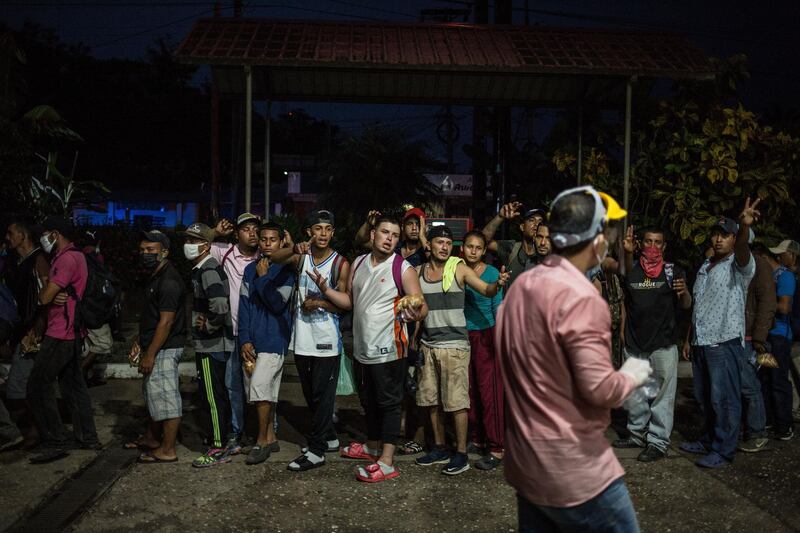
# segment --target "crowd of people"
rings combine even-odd
[[[737,220],[721,216],[709,231],[710,248],[691,288],[686,270],[665,259],[667,233],[662,228],[623,226],[627,213],[610,197],[587,186],[561,192],[548,209],[522,210],[521,203],[507,203],[485,227],[457,237],[447,225],[428,226],[424,211],[412,207],[399,219],[371,210],[354,239],[362,253],[351,261],[333,249],[335,214],[324,209],[311,212],[297,241],[281,226],[250,213],[209,225],[197,221],[184,230],[183,256],[192,264],[189,286],[170,257],[171,238],[157,229],[140,234],[138,256],[147,273],[138,337],[128,357],[143,375],[142,390],[149,418],[142,434],[124,446],[140,451],[139,463],[176,463],[176,443],[183,413],[178,367],[188,340],[193,345],[208,449],[191,463],[199,469],[226,463],[244,452],[248,466],[262,463],[278,450],[277,409],[285,360],[293,360],[311,417],[305,445],[286,468],[297,473],[323,466],[329,453],[364,462],[354,469],[357,480],[373,483],[399,477],[394,455],[415,453],[417,466],[439,465],[443,475],[459,475],[470,468],[468,453],[481,452],[475,468],[488,471],[505,463],[505,476],[518,492],[520,529],[533,531],[549,523],[553,529],[584,523],[615,523],[624,532],[638,529],[621,467],[611,448],[640,448],[639,461],[652,462],[667,456],[673,426],[679,354],[692,361],[694,393],[705,422],[698,440],[682,442],[679,449],[700,455],[697,465],[714,469],[732,464],[736,452],[760,452],[772,440],[793,438],[793,385],[800,387],[792,356],[797,260],[800,244],[790,239],[771,249],[752,241],[760,200],[747,200]],[[104,353],[111,331],[80,323],[86,298],[96,285],[97,267],[75,243],[77,228],[64,217],[49,217],[37,228],[20,221],[9,225],[0,324],[14,351],[5,396],[29,411],[40,444],[30,462],[47,462],[63,457],[69,448],[100,449],[81,354]],[[341,444],[335,426],[337,385],[351,367],[365,419],[366,440]],[[0,447],[19,446],[23,436],[0,401]],[[612,443],[605,439],[610,410],[625,405],[628,432]],[[72,436],[67,435],[56,404],[56,383],[72,416]],[[246,404],[257,414],[258,431],[251,443],[245,437]],[[520,241],[495,239],[502,224],[518,222]],[[352,321],[352,354],[344,354],[343,322]]]

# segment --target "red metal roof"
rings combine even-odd
[[[681,36],[663,33],[646,33],[614,30],[449,24],[297,21],[216,18],[198,20],[175,54],[184,62],[217,65],[253,65],[277,67],[329,67],[355,69],[428,70],[573,75],[630,76],[708,79],[714,74],[706,55]]]

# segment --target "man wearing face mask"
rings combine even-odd
[[[39,295],[40,304],[47,307],[47,328],[28,381],[27,393],[40,434],[43,449],[42,453],[31,458],[32,463],[48,462],[66,456],[65,448],[76,446],[87,449],[97,449],[101,447],[97,436],[88,389],[82,375],[78,358],[86,332],[77,325],[77,303],[84,293],[88,277],[88,271],[85,256],[73,245],[74,227],[70,221],[62,217],[48,217],[42,225],[41,245],[44,251],[52,256],[49,281]],[[57,380],[64,400],[71,410],[75,443],[70,443],[65,433],[57,406],[54,387]]]
[[[234,338],[238,332],[238,318],[240,291],[245,268],[258,259],[258,228],[261,222],[257,215],[245,212],[237,217],[235,226],[227,219],[220,220],[215,228],[215,237],[227,237],[236,231],[236,244],[215,242],[211,244],[211,254],[220,264],[228,277],[230,309]],[[233,350],[227,364],[225,381],[231,405],[231,419],[233,436],[228,444],[228,453],[232,455],[241,453],[242,447],[240,441],[244,428],[244,389],[241,357],[238,350]]]
[[[132,360],[138,359],[139,372],[144,375],[143,392],[150,419],[146,433],[132,444],[150,449],[138,457],[138,462],[146,464],[177,462],[175,444],[182,414],[182,403],[179,387],[178,365],[183,353],[186,334],[186,324],[184,304],[185,296],[184,282],[175,266],[168,259],[170,240],[165,234],[157,230],[141,233],[139,249],[142,266],[150,273],[145,290],[146,303],[140,316],[139,333],[139,343],[134,344],[131,354]]]
[[[507,402],[505,476],[518,493],[519,531],[566,530],[639,531],[636,515],[623,479],[624,471],[603,434],[610,421],[610,409],[619,406],[638,387],[645,383],[651,371],[649,361],[631,358],[617,371],[612,367],[610,353],[610,316],[608,307],[586,276],[586,271],[603,262],[609,247],[606,233],[610,221],[622,219],[627,214],[609,196],[602,196],[590,186],[563,191],[553,202],[548,221],[554,252],[538,266],[522,274],[510,289],[498,313],[496,329],[496,350],[500,357]]]
[[[638,261],[632,261],[635,250],[633,227],[629,226],[624,245],[629,268],[623,282],[627,310],[625,326],[625,358],[635,357],[649,360],[654,370],[654,376],[661,386],[657,395],[651,402],[638,402],[628,413],[628,423],[629,437],[617,440],[612,444],[618,448],[645,448],[638,456],[639,461],[650,462],[665,457],[673,424],[674,404],[677,381],[678,350],[677,345],[677,316],[680,309],[690,309],[692,301],[687,287],[685,272],[678,266],[664,261],[663,253],[667,246],[663,230],[656,228],[643,228],[639,233],[638,247],[640,254]]]
[[[706,260],[699,270],[694,287],[694,306],[692,319],[693,355],[688,341],[684,346],[683,357],[692,360],[695,398],[701,406],[705,421],[704,431],[698,441],[681,443],[680,450],[704,455],[695,464],[708,468],[720,468],[732,463],[737,447],[741,414],[741,385],[738,362],[744,359],[746,329],[745,310],[747,288],[755,274],[755,261],[748,246],[750,227],[761,213],[756,209],[761,199],[751,202],[748,197],[737,223],[728,217],[720,217],[711,230],[712,257]]]
[[[225,383],[226,364],[234,347],[234,343],[229,300],[229,288],[227,276],[218,261],[209,253],[214,236],[214,230],[202,223],[194,222],[184,232],[186,239],[183,249],[185,257],[192,262],[191,280],[193,291],[193,305],[191,325],[198,375],[198,381],[204,414],[210,428],[208,432],[209,450],[192,462],[193,467],[204,468],[231,461],[225,448],[231,436],[230,413],[230,403]]]

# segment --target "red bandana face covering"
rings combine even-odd
[[[662,251],[657,246],[650,246],[642,249],[639,261],[647,277],[651,279],[657,278],[661,273],[664,265]]]

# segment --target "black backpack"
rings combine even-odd
[[[119,310],[120,306],[120,282],[105,265],[100,263],[94,254],[82,254],[86,260],[88,276],[85,290],[82,298],[77,298],[77,294],[72,286],[67,287],[68,294],[77,300],[76,313],[76,328],[97,329],[110,322]]]

